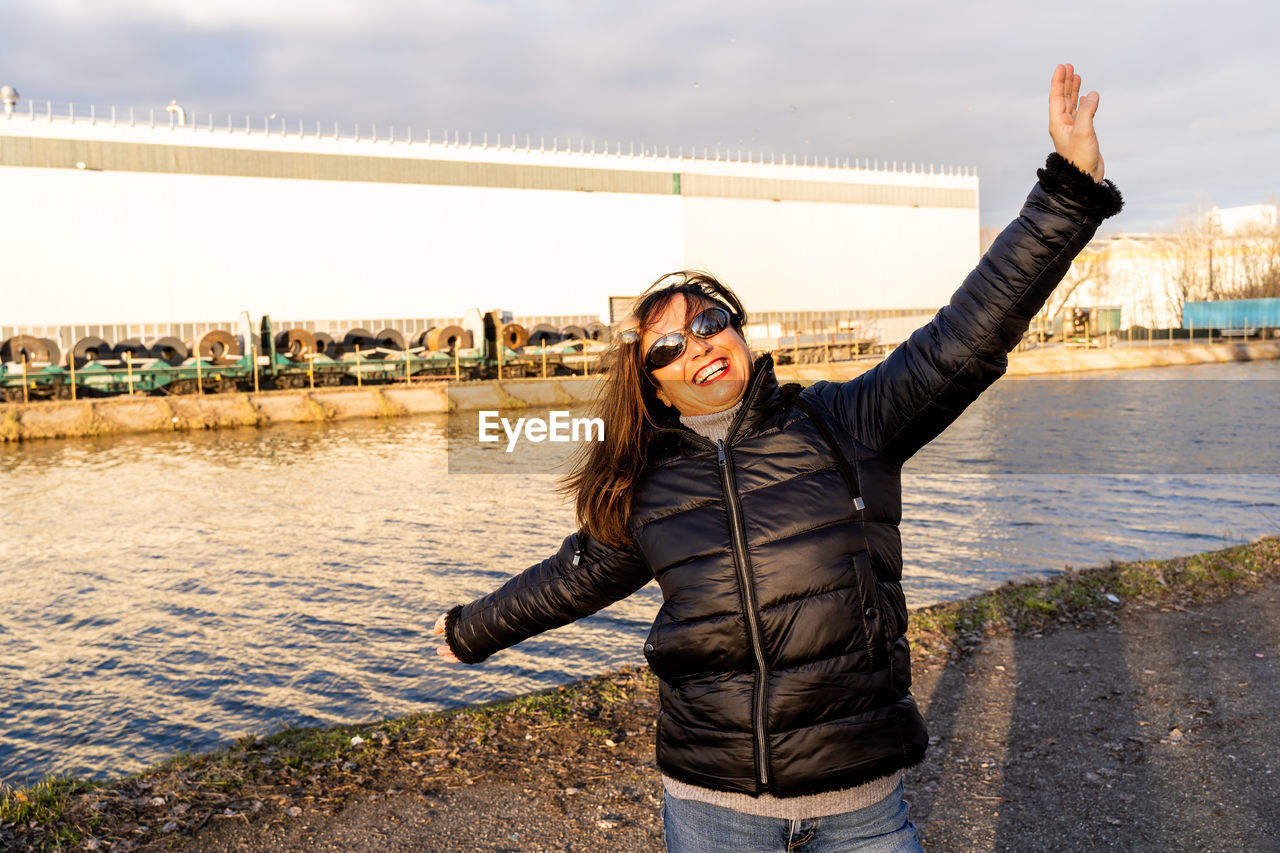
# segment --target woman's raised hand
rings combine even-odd
[[[438,646],[436,650],[437,655],[447,661],[454,662],[459,662],[459,660],[446,643]],[[446,618],[447,614],[442,613],[438,618],[435,623],[432,633],[438,635],[443,635],[445,632]]]
[[[1070,64],[1056,66],[1052,79],[1049,100],[1049,131],[1058,154],[1100,182],[1104,176],[1104,165],[1093,123],[1100,100],[1099,94],[1095,90],[1080,98],[1081,78]]]

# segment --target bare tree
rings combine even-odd
[[[981,226],[979,230],[979,256],[983,255],[993,244],[1002,229],[994,226]]]
[[[1185,210],[1174,227],[1164,234],[1127,235],[1093,242],[1079,255],[1036,319],[1042,329],[1072,305],[1100,306],[1119,303],[1126,312],[1125,323],[1152,326],[1179,325],[1187,302],[1226,299],[1280,297],[1280,207],[1262,208],[1250,222],[1241,220],[1253,211],[1236,211],[1223,230],[1223,217],[1202,204]]]
[[[1257,298],[1280,297],[1280,224],[1274,216],[1260,219],[1224,238],[1224,254],[1230,259],[1231,277],[1223,293],[1231,298]]]
[[[1188,301],[1196,301],[1215,298],[1215,290],[1221,288],[1221,271],[1215,268],[1215,254],[1219,255],[1219,266],[1221,253],[1216,244],[1218,240],[1209,217],[1203,208],[1194,208],[1183,214],[1174,230],[1167,235],[1162,256],[1163,278],[1167,300],[1174,310],[1175,322],[1181,322],[1183,305]]]
[[[1061,314],[1065,307],[1082,288],[1087,289],[1092,285],[1104,285],[1109,278],[1108,267],[1108,248],[1104,245],[1096,247],[1086,247],[1077,257],[1066,275],[1047,301],[1036,318],[1044,322],[1051,322],[1053,318]]]

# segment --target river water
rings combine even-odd
[[[438,663],[429,629],[439,611],[484,593],[552,551],[573,526],[571,509],[553,493],[552,473],[505,476],[502,467],[448,464],[466,418],[437,417],[43,442],[0,448],[0,782],[23,783],[52,772],[101,777],[137,771],[177,751],[209,749],[245,733],[267,733],[283,726],[353,722],[472,703],[535,690],[642,660],[639,646],[661,599],[654,585],[589,619],[527,642],[476,668]],[[1004,380],[905,468],[902,533],[907,595],[913,606],[963,596],[1016,577],[1129,559],[1165,557],[1209,550],[1280,532],[1280,477],[1274,433],[1280,421],[1280,361],[1088,374],[1049,380]]]

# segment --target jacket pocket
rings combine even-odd
[[[877,601],[882,618],[882,629],[887,643],[906,632],[908,620],[908,614],[905,598],[900,584],[891,582],[876,581],[875,585]]]
[[[647,636],[643,646],[643,651],[646,661],[653,672],[661,678],[663,674],[661,663],[661,658],[658,640],[658,627],[655,619],[655,623],[651,628]]]
[[[909,643],[905,636],[899,636],[888,644],[888,656],[890,672],[890,684],[894,691],[900,695],[908,692],[912,682]]]

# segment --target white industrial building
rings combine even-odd
[[[710,270],[739,291],[749,311],[930,313],[942,305],[975,262],[978,248],[978,179],[968,170],[775,158],[701,150],[694,152],[524,138],[429,134],[382,128],[303,125],[295,121],[185,115],[180,108],[138,114],[19,101],[0,120],[0,230],[4,243],[0,327],[233,321],[244,313],[303,319],[460,317],[467,307],[502,307],[518,316],[596,315],[608,320],[608,296],[638,293],[660,273],[688,267]]]
[[[1230,208],[1215,207],[1178,229],[1165,233],[1120,233],[1093,241],[1074,261],[1071,271],[1046,309],[1051,312],[1089,306],[1111,306],[1121,308],[1121,327],[1169,328],[1181,326],[1183,302],[1257,296],[1249,288],[1274,277],[1280,265],[1280,205],[1257,204]]]

